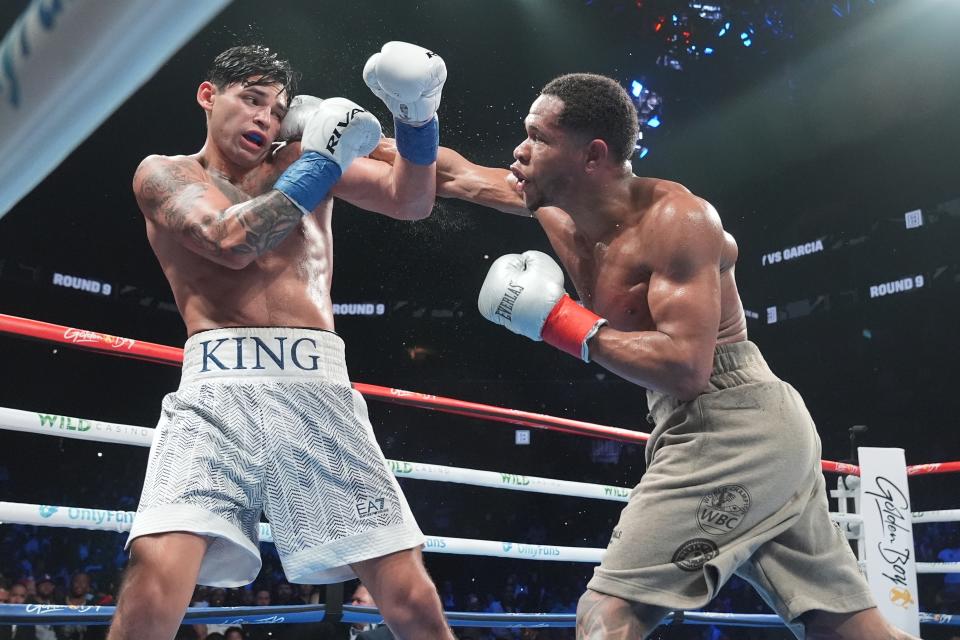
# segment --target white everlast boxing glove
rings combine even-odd
[[[348,166],[359,156],[367,155],[377,146],[382,133],[379,121],[371,114],[352,101],[342,98],[333,98],[322,101],[308,117],[302,133],[301,156],[287,168],[277,180],[273,188],[283,193],[306,214],[312,210],[325,199],[330,189],[339,179]]]
[[[385,44],[379,52],[370,57],[364,67],[363,76],[365,82],[374,94],[384,102],[395,118],[397,147],[399,155],[416,164],[427,165],[435,162],[439,139],[438,123],[435,115],[440,103],[443,85],[447,76],[446,65],[440,56],[422,47],[409,43],[393,41]]]
[[[607,321],[573,301],[563,288],[564,276],[560,267],[550,256],[538,251],[527,251],[522,254],[507,254],[493,261],[479,294],[478,305],[481,314],[489,320],[536,341],[543,341],[589,363],[588,342]]]
[[[309,95],[297,95],[290,101],[287,111],[282,121],[278,139],[284,141],[301,140],[307,122],[325,100]]]

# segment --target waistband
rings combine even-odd
[[[707,387],[703,391],[704,395],[752,383],[777,381],[778,379],[768,366],[758,347],[750,341],[719,345],[715,348],[713,370]],[[647,398],[651,421],[659,424],[683,402],[667,394],[652,390],[647,390]]]
[[[750,382],[767,381],[775,378],[758,347],[750,341],[743,341],[734,343],[719,345],[715,348],[713,369],[710,380],[711,390],[717,390]]]
[[[281,379],[322,380],[350,385],[349,377],[346,366],[344,342],[336,333],[322,330],[280,327],[237,327],[202,331],[190,337],[185,344],[181,384],[217,379],[223,381],[250,381],[254,379],[273,380]]]

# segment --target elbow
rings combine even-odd
[[[409,221],[414,221],[423,220],[429,217],[432,213],[434,203],[432,199],[428,201],[421,201],[403,204],[398,206],[392,213],[392,217],[402,220]]]

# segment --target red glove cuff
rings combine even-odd
[[[584,344],[598,329],[606,320],[577,303],[568,295],[564,295],[555,305],[548,316],[541,330],[541,336],[544,342],[570,354],[579,359],[589,362],[588,352]]]

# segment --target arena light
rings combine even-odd
[[[636,80],[631,82],[631,93],[635,98],[639,98],[643,90],[643,84]]]
[[[651,128],[655,128],[659,127],[661,123],[658,115],[654,115],[654,116],[647,120],[647,126]]]

